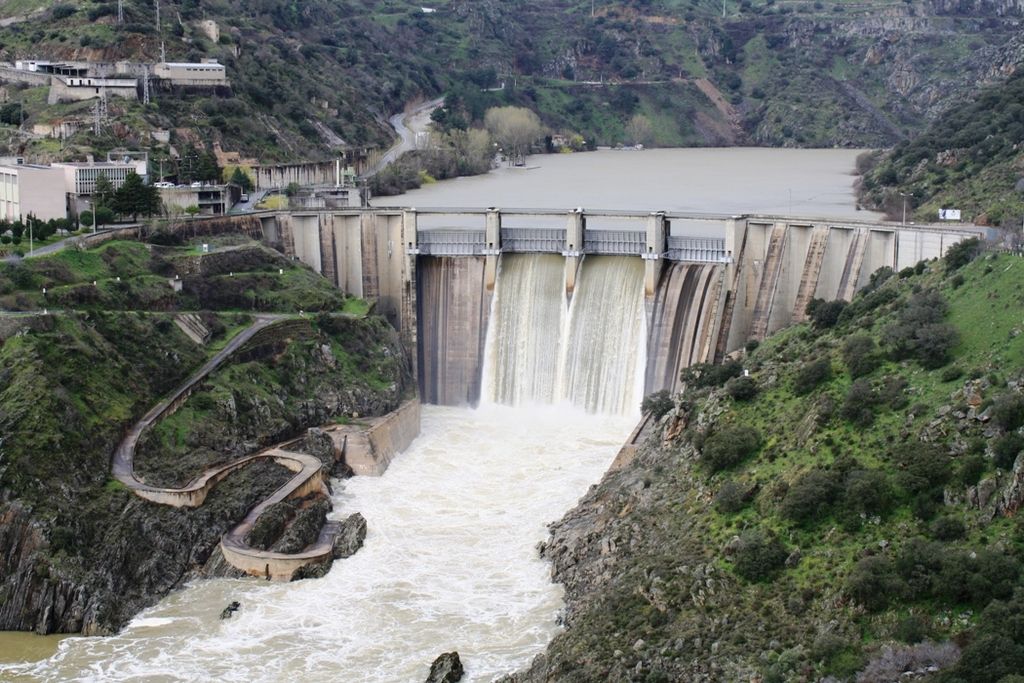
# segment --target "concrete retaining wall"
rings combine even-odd
[[[329,433],[334,441],[337,449],[342,452],[343,459],[356,476],[380,476],[384,474],[394,457],[408,448],[420,432],[421,422],[421,405],[419,399],[413,399],[404,403],[396,410],[381,418],[371,418],[364,421],[362,425],[347,425],[331,429]]]

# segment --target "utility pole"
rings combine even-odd
[[[161,25],[160,18],[160,0],[155,0],[156,24],[156,28],[159,33]]]
[[[123,0],[118,0],[117,9],[117,16],[118,24],[124,24],[124,15]]]
[[[906,225],[907,201],[908,194],[900,192],[899,194],[903,197],[902,215],[902,226]]]
[[[165,46],[164,41],[161,41],[160,52],[161,63],[166,63]]]
[[[726,17],[726,0],[722,0],[722,18],[725,19]]]
[[[150,92],[148,65],[143,67],[143,101],[144,105],[148,105],[151,99]]]

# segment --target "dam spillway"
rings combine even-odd
[[[487,336],[482,399],[487,402],[509,405],[568,403],[595,414],[634,414],[641,398],[645,350],[644,342],[646,330],[643,289],[643,264],[637,259],[613,256],[592,257],[584,262],[572,297],[565,296],[563,258],[544,254],[529,255],[517,254],[502,257],[495,294],[494,310]]]

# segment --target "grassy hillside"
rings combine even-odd
[[[545,551],[568,590],[568,629],[522,680],[637,680],[892,681],[908,670],[921,672],[914,680],[1008,683],[1024,668],[1024,632],[1016,627],[1024,611],[1024,529],[1018,512],[1024,501],[1022,330],[1024,260],[1004,255],[983,257],[967,265],[935,262],[875,281],[848,306],[818,310],[815,324],[797,326],[775,335],[737,363],[691,371],[686,393],[648,402],[665,415],[635,462],[608,478],[557,526]]]
[[[65,249],[51,256],[26,259],[17,263],[0,264],[0,308],[11,310],[38,310],[46,307],[92,310],[224,310],[290,312],[295,311],[342,311],[349,305],[359,305],[305,266],[259,244],[242,240],[220,245],[214,239],[212,253],[202,254],[198,244],[175,247],[152,245],[131,241],[111,241],[91,250]],[[175,291],[174,281],[180,281],[180,291]]]
[[[901,201],[900,193],[910,194],[914,216],[935,221],[939,208],[960,208],[966,218],[993,225],[1008,224],[1019,231],[1024,215],[1024,187],[1016,187],[1024,176],[1024,73],[1018,71],[1004,82],[986,89],[962,106],[952,107],[915,139],[900,145],[880,159],[863,181],[862,193],[870,205],[895,210]]]
[[[11,126],[0,126],[0,142],[9,150],[63,157],[120,146],[149,148],[156,159],[171,151],[150,139],[153,128],[170,129],[176,151],[221,142],[224,148],[268,161],[329,156],[342,148],[385,145],[391,135],[383,119],[412,101],[448,91],[486,89],[496,104],[524,104],[536,108],[555,132],[573,132],[599,144],[624,143],[624,127],[637,112],[649,117],[653,131],[649,143],[666,145],[751,143],[790,146],[885,146],[918,129],[956,98],[1012,68],[1021,56],[1020,11],[1015,5],[974,0],[962,3],[825,0],[818,2],[663,0],[500,2],[493,0],[365,0],[240,3],[236,0],[164,2],[158,28],[153,3],[125,0],[125,24],[117,24],[114,1],[28,1],[0,5],[0,13],[25,19],[0,29],[0,59],[38,58],[157,61],[163,43],[171,60],[217,58],[227,65],[233,96],[161,92],[150,105],[112,101],[113,123],[97,136],[85,128],[66,142],[27,136]],[[20,124],[23,104],[29,126],[63,117],[90,117],[90,103],[46,106],[45,88],[12,86],[0,120]],[[217,22],[221,36],[214,42],[200,29],[203,18]]]

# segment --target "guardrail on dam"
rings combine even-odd
[[[727,353],[804,318],[806,305],[813,298],[850,299],[876,269],[887,266],[897,270],[943,254],[950,246],[978,232],[962,227],[903,226],[889,223],[751,215],[734,216],[653,212],[439,209],[366,209],[279,213],[262,215],[264,238],[287,254],[299,259],[349,293],[376,302],[378,311],[390,318],[411,349],[416,349],[424,401],[473,404],[478,399],[484,340],[500,259],[507,254],[547,254],[563,257],[565,296],[571,298],[586,257],[630,256],[642,259],[649,332],[647,391],[672,386],[685,364],[718,360]]]

